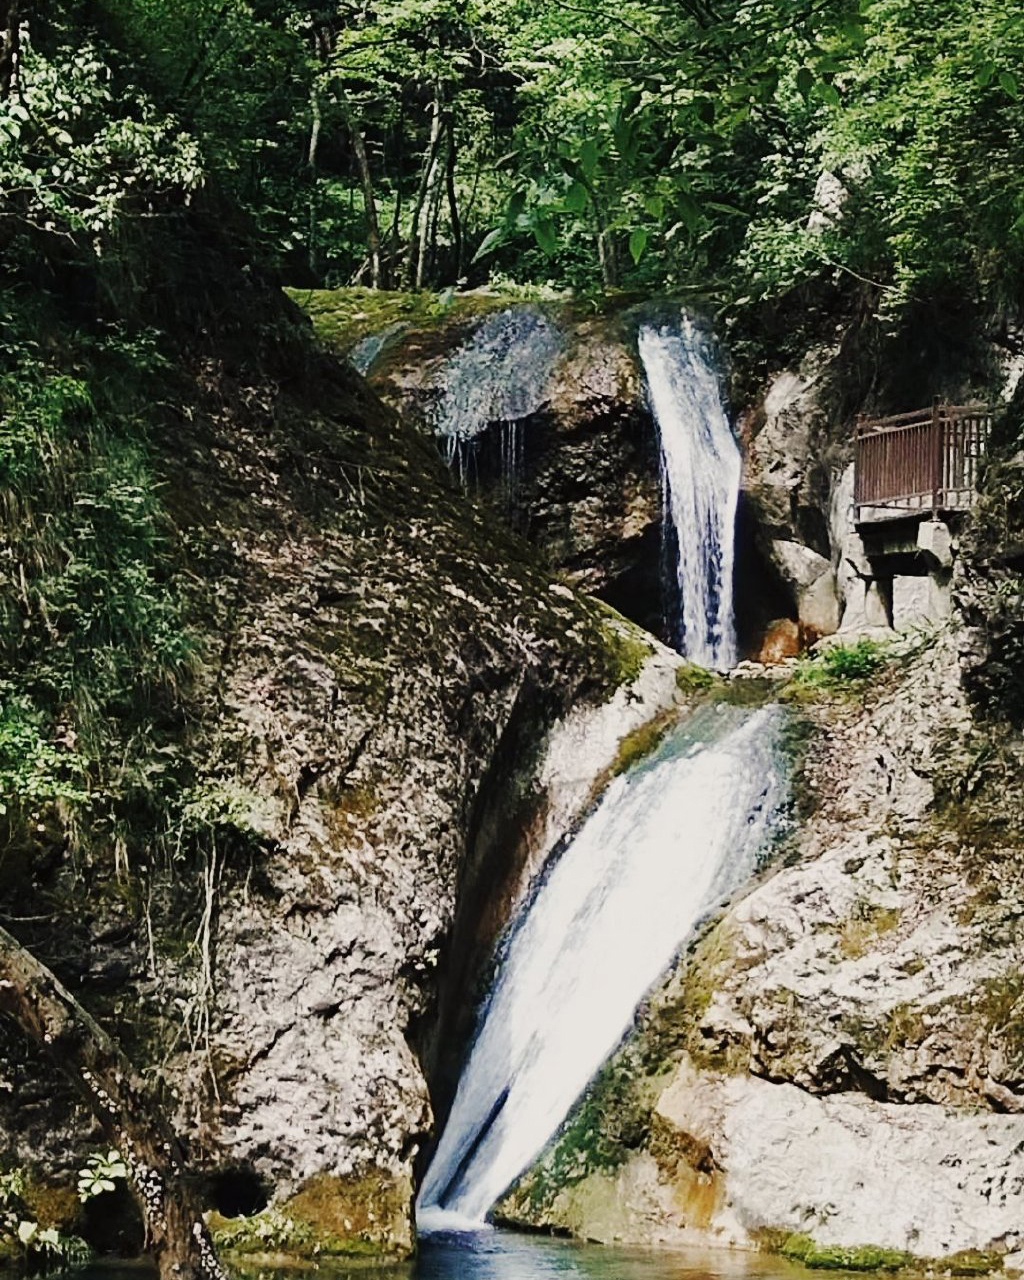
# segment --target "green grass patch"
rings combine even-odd
[[[865,955],[882,936],[897,930],[902,915],[898,908],[887,908],[877,905],[862,903],[856,906],[852,914],[841,926],[839,932],[839,950],[846,959],[856,959]]]
[[[781,688],[780,697],[788,701],[813,701],[816,697],[858,690],[884,667],[891,657],[887,643],[864,638],[851,645],[832,645],[815,654],[802,657],[798,662],[793,677]]]

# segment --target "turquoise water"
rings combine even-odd
[[[627,1249],[502,1231],[492,1231],[454,1237],[436,1236],[423,1240],[420,1255],[411,1273],[415,1280],[545,1280],[549,1277],[577,1277],[581,1280],[742,1280],[757,1277],[766,1280],[792,1280],[795,1270],[782,1260],[769,1259],[762,1255],[724,1251],[675,1251]]]
[[[242,1280],[388,1280],[550,1280],[554,1278],[585,1280],[801,1280],[814,1274],[767,1255],[723,1250],[672,1251],[629,1249],[495,1230],[470,1234],[430,1236],[422,1241],[419,1256],[412,1264],[385,1266],[368,1262],[326,1262],[314,1269],[288,1270],[266,1267],[230,1271]],[[122,1264],[92,1266],[74,1273],[74,1280],[149,1280],[153,1273],[143,1266]]]

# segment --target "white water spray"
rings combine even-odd
[[[664,972],[700,918],[749,876],[784,794],[778,739],[783,713],[775,707],[752,712],[731,706],[706,707],[670,736],[654,754],[614,780],[582,830],[556,862],[531,903],[525,905],[510,936],[493,992],[483,1010],[446,1127],[422,1187],[417,1214],[422,1231],[480,1226],[491,1207],[544,1148],[604,1060],[621,1039],[645,993]]]
[[[724,409],[712,345],[700,328],[684,315],[678,327],[643,325],[637,341],[660,439],[662,487],[669,558],[674,560],[674,584],[679,613],[668,621],[671,638],[678,650],[698,665],[723,670],[737,662],[732,589],[736,513],[742,461]]]

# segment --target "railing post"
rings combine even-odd
[[[942,409],[939,398],[935,397],[932,408],[933,486],[933,494],[932,511],[933,519],[938,519],[943,491],[943,450],[942,427]]]
[[[854,446],[854,523],[860,520],[861,498],[864,488],[863,466],[864,462],[864,448],[862,438],[866,414],[861,412],[856,415]]]

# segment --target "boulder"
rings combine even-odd
[[[799,654],[801,647],[800,629],[798,624],[790,619],[777,619],[768,625],[760,650],[755,656],[755,662],[767,665],[775,665]]]

